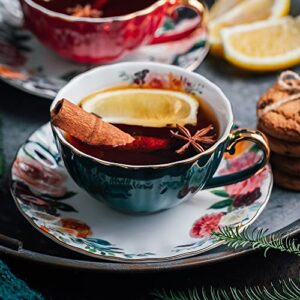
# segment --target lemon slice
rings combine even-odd
[[[100,116],[106,121],[111,123],[124,124],[152,127],[164,127],[168,125],[173,126],[177,124],[183,125],[188,124],[196,125],[197,121],[197,114],[199,103],[196,98],[188,94],[182,92],[158,89],[139,89],[131,88],[129,89],[115,90],[95,93],[84,100],[81,105],[84,110],[91,112]]]
[[[280,19],[258,22],[246,25],[242,25],[222,30],[222,37],[224,45],[225,57],[233,64],[244,69],[256,71],[272,71],[290,67],[296,64],[300,63],[300,20],[289,17],[285,17]]]
[[[227,27],[248,23],[264,20],[271,18],[277,18],[285,16],[289,13],[290,5],[290,0],[245,0],[240,3],[236,5],[226,13],[219,17],[209,23],[210,40],[211,48],[212,53],[218,55],[222,55],[223,51],[223,48],[221,36],[221,30]]]

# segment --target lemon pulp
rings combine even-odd
[[[157,127],[174,126],[177,124],[184,125],[188,124],[197,125],[197,115],[199,103],[197,99],[193,96],[183,92],[160,89],[150,89],[128,88],[125,89],[101,91],[93,94],[84,99],[81,103],[82,108],[87,111],[95,114],[99,116],[109,123],[120,124],[124,124],[149,127]]]
[[[289,17],[287,17],[276,20],[269,20],[230,28],[222,30],[222,35],[225,52],[225,57],[234,64],[242,68],[257,71],[271,71],[290,67],[300,62],[300,21]]]
[[[237,4],[227,11],[223,14],[214,19],[209,23],[210,39],[212,53],[219,55],[223,54],[223,46],[221,36],[220,34],[222,29],[242,24],[250,23],[258,21],[265,20],[271,18],[277,18],[285,16],[289,13],[290,4],[290,0],[244,0],[242,1],[236,1]],[[215,5],[226,5],[220,0],[218,0]],[[212,9],[214,12],[214,7]]]

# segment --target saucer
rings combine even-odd
[[[238,226],[242,229],[250,225],[260,214],[268,202],[273,184],[273,179],[270,167],[266,167],[260,174],[253,176],[249,179],[229,186],[198,192],[191,201],[187,201],[176,207],[162,212],[150,215],[126,215],[113,210],[94,199],[76,185],[67,173],[57,149],[50,126],[46,124],[32,134],[30,138],[23,144],[18,152],[12,168],[11,191],[19,210],[34,227],[51,239],[65,247],[81,253],[101,259],[123,262],[151,262],[171,260],[193,256],[207,251],[220,245],[212,236],[212,232],[223,226]],[[251,143],[244,142],[237,147],[236,156],[229,158],[226,154],[217,173],[224,174],[235,172],[248,166],[260,158],[261,153]]]
[[[22,27],[22,13],[18,0],[0,0],[0,79],[26,92],[46,98],[53,99],[61,88],[73,77],[95,66],[79,64],[72,62],[62,58],[41,44],[30,31],[26,30]],[[115,62],[126,61],[150,61],[176,65],[186,69],[193,70],[197,68],[205,57],[208,51],[207,29],[199,29],[190,35],[179,40],[170,42],[146,46],[143,47]],[[186,27],[190,27],[189,15],[190,9],[182,9],[180,12],[181,21],[175,24],[172,20],[167,18],[161,28],[159,28],[159,33],[182,31]]]

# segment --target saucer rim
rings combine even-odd
[[[229,261],[235,258],[239,258],[260,251],[262,249],[249,247],[241,250],[240,251],[231,249],[227,252],[223,251],[223,252],[191,257],[179,260],[169,261],[157,263],[152,263],[142,264],[136,263],[128,264],[104,261],[98,260],[98,261],[79,259],[75,259],[50,255],[37,252],[30,250],[24,249],[22,241],[4,236],[3,238],[12,242],[18,246],[0,246],[0,252],[15,259],[20,259],[30,263],[42,264],[46,266],[53,267],[62,268],[75,271],[84,271],[99,274],[151,274],[159,272],[164,272],[188,270],[210,265],[211,266],[217,263],[222,262]],[[300,233],[300,220],[297,220],[288,225],[283,227],[275,232],[275,234],[283,234],[284,237],[294,237]]]
[[[18,198],[14,193],[12,188],[13,178],[12,169],[13,165],[17,158],[20,150],[25,143],[29,140],[32,135],[49,123],[46,123],[34,130],[28,137],[20,146],[18,149],[10,166],[9,183],[9,190],[11,195],[18,210],[21,214],[32,226],[35,229],[54,242],[61,246],[65,248],[81,254],[88,257],[91,257],[108,262],[115,263],[120,263],[130,265],[151,264],[155,264],[169,262],[195,257],[200,254],[204,253],[218,247],[225,243],[221,242],[217,242],[205,248],[184,253],[170,257],[170,256],[162,258],[152,258],[130,259],[116,257],[107,255],[106,256],[95,254],[65,243],[61,241],[53,235],[45,232],[41,230],[23,210],[20,206]],[[268,203],[270,199],[274,183],[273,172],[270,164],[268,162],[267,166],[269,170],[270,182],[267,192],[266,196],[262,205],[256,212],[252,219],[246,224],[239,229],[242,231],[248,227],[258,218],[265,208]]]
[[[89,252],[74,246],[72,246],[61,241],[53,235],[45,232],[39,228],[23,210],[18,202],[18,198],[14,194],[12,190],[12,173],[9,180],[10,188],[10,192],[19,211],[32,226],[45,236],[53,241],[63,247],[81,254],[105,261],[123,263],[128,264],[132,264],[136,263],[139,264],[156,263],[163,262],[169,262],[179,260],[186,258],[194,257],[201,254],[209,251],[224,244],[224,242],[217,242],[200,250],[196,250],[189,252],[183,253],[178,255],[161,258],[128,259],[115,257],[107,255],[107,256],[100,255]],[[270,183],[265,200],[261,207],[257,210],[254,217],[246,224],[239,228],[239,232],[241,232],[251,225],[258,218],[265,208],[268,203],[270,199],[271,194],[273,185],[273,174],[271,170],[270,175]]]
[[[39,90],[40,89],[30,89],[25,87],[21,84],[18,84],[19,80],[13,80],[0,75],[0,80],[14,88],[15,88],[27,94],[49,100],[52,102],[54,98],[55,98],[59,91],[56,94],[54,91],[52,95],[51,95]],[[186,67],[183,67],[172,64],[165,63],[166,65],[175,66],[179,67],[187,71],[193,72],[194,71],[199,67],[207,56],[209,52],[210,48],[209,44],[207,39],[206,45],[202,48],[203,52],[203,56],[198,56],[197,60],[193,62],[193,63]],[[123,61],[122,61],[114,61],[109,63],[97,65],[91,68],[110,65],[123,62]],[[142,62],[149,62],[149,60],[144,60],[146,61],[139,61]],[[82,71],[79,75],[86,72],[87,71]],[[135,62],[130,60],[128,61],[124,61],[125,62]],[[147,47],[147,45],[146,45],[142,47]],[[68,83],[67,81],[66,84]]]

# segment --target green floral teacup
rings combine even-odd
[[[219,123],[220,132],[218,141],[206,151],[187,159],[166,164],[137,166],[110,162],[98,159],[81,152],[68,142],[60,129],[53,127],[53,131],[58,147],[68,171],[76,183],[96,199],[103,202],[117,210],[129,213],[152,213],[173,207],[192,198],[193,194],[200,190],[234,183],[245,179],[261,171],[268,161],[270,152],[267,141],[261,132],[250,129],[239,129],[232,132],[233,122],[232,110],[228,100],[219,88],[202,76],[174,66],[152,63],[131,62],[99,67],[82,74],[70,81],[57,95],[51,107],[51,110],[61,98],[66,98],[77,104],[86,96],[100,89],[123,85],[125,84],[138,86],[174,88],[174,84],[179,85],[182,90],[199,96],[213,108]],[[236,173],[217,177],[213,177],[225,152],[234,153],[235,146],[239,141],[249,140],[254,142],[262,149],[263,153],[261,160],[249,168]]]

